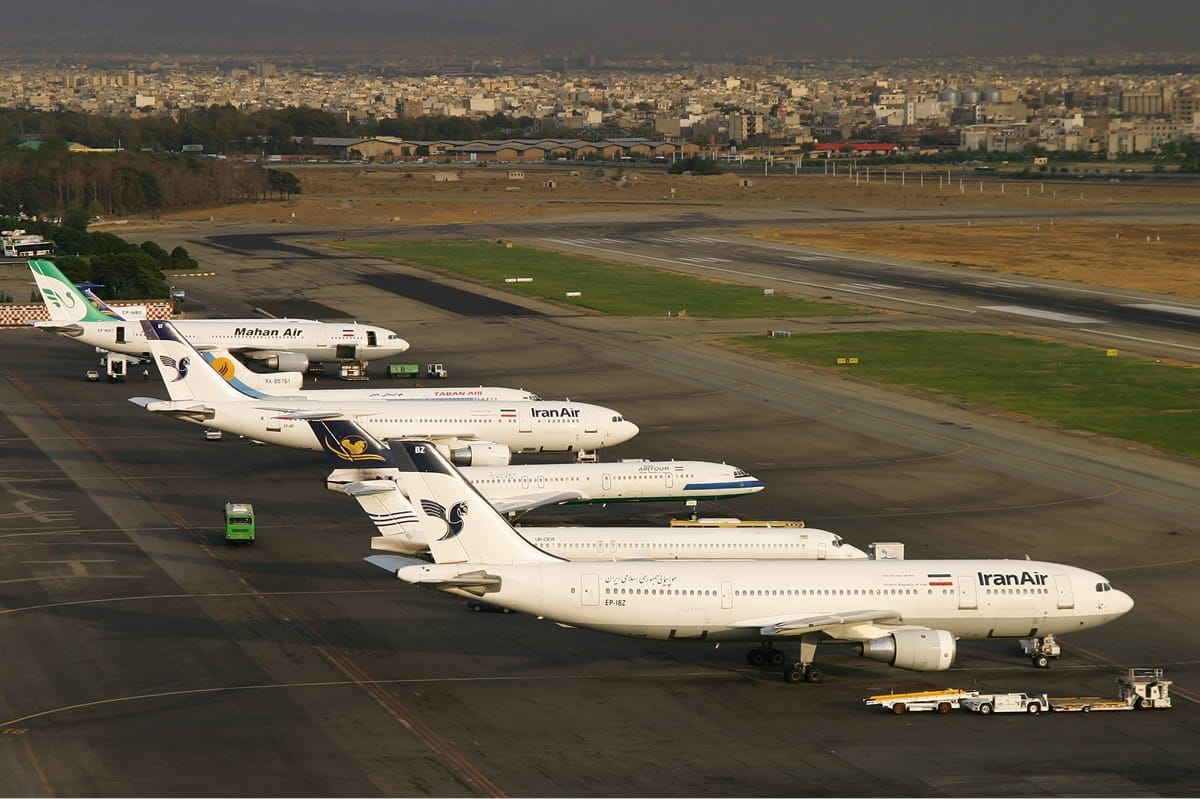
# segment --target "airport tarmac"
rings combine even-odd
[[[412,342],[410,361],[444,361],[455,385],[509,385],[614,407],[641,426],[641,435],[602,457],[688,458],[735,462],[768,483],[759,495],[703,505],[702,514],[796,520],[840,533],[854,544],[902,540],[910,557],[1025,557],[1070,563],[1100,571],[1137,600],[1135,611],[1110,625],[1063,639],[1064,657],[1049,670],[1034,670],[1012,641],[962,642],[954,670],[936,674],[905,672],[857,657],[844,645],[822,645],[823,685],[786,685],[777,672],[747,666],[744,646],[640,641],[561,627],[525,615],[471,614],[460,600],[404,586],[361,560],[373,531],[352,500],[320,489],[328,466],[312,453],[205,440],[200,427],[152,417],[125,398],[166,395],[158,382],[88,383],[83,376],[96,357],[83,345],[31,330],[4,330],[7,357],[0,367],[0,437],[5,443],[0,540],[3,544],[0,681],[0,792],[6,795],[813,796],[1193,795],[1200,793],[1199,654],[1195,547],[1200,469],[1186,461],[1153,457],[1137,449],[828,376],[744,359],[704,344],[714,325],[599,319],[521,300],[525,312],[496,316],[489,302],[506,298],[444,278],[423,286],[424,303],[393,293],[426,275],[371,259],[255,236],[212,241],[188,232],[188,248],[218,275],[188,283],[189,310],[233,317],[260,307],[282,316],[307,308],[390,327]],[[885,690],[948,686],[1110,696],[1118,668],[1160,665],[1175,682],[1176,707],[1168,711],[1055,716],[887,715],[861,707],[861,698]],[[540,512],[529,521],[662,523],[684,509],[662,504]],[[221,544],[220,508],[230,499],[255,503],[261,538],[252,548]]]

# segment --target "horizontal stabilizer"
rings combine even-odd
[[[132,397],[129,401],[153,413],[165,415],[181,419],[199,421],[209,421],[215,417],[215,412],[211,407],[201,404],[183,406],[174,401],[165,401],[157,398],[139,397]]]
[[[365,561],[371,564],[395,574],[399,569],[416,565],[427,565],[428,562],[414,557],[406,557],[398,555],[372,555],[364,558]]]
[[[282,418],[308,421],[309,420],[315,420],[340,419],[346,417],[341,411],[298,411],[294,408],[262,406],[254,406],[262,410],[280,413]]]
[[[40,329],[49,332],[72,337],[77,337],[83,335],[84,331],[80,325],[72,323],[66,324],[60,322],[56,322],[40,320],[36,320],[30,323]]]
[[[373,495],[399,490],[396,481],[385,479],[379,479],[354,482],[343,484],[340,490],[344,493],[353,497]]]

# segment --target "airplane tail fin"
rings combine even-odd
[[[445,457],[432,442],[400,440],[391,442],[392,455],[396,462],[400,481],[410,501],[427,525],[430,551],[436,563],[509,563],[562,560],[536,547],[518,533]]]
[[[561,559],[534,546],[521,536],[430,442],[399,440],[384,446],[352,420],[310,421],[329,458],[336,464],[335,474],[352,464],[373,471],[382,467],[398,482],[409,503],[408,509],[419,519],[428,548],[437,563],[510,563]],[[363,495],[381,498],[389,496],[386,492],[369,493],[383,487],[380,481],[363,481]]]
[[[428,551],[428,538],[423,523],[398,483],[399,474],[389,449],[350,421],[338,419],[308,421],[334,469],[325,480],[328,488],[354,497],[380,533],[371,542],[371,549],[406,554],[413,554]]]
[[[55,322],[104,321],[112,321],[114,317],[104,313],[91,303],[87,298],[58,268],[52,261],[41,259],[30,259],[28,264],[47,308],[50,320]]]
[[[250,390],[243,391],[226,381],[206,359],[179,333],[171,322],[164,320],[143,320],[141,324],[150,350],[172,400],[200,400],[209,401],[231,399],[261,398],[267,395]]]

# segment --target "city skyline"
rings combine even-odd
[[[974,0],[951,3],[928,0],[900,4],[889,0],[858,0],[853,5],[772,0],[741,6],[715,0],[695,0],[683,6],[658,0],[600,0],[590,4],[521,0],[505,3],[463,0],[448,8],[405,0],[342,0],[335,8],[318,0],[213,0],[188,12],[156,0],[112,0],[107,4],[65,0],[51,5],[29,5],[5,21],[0,43],[9,60],[22,56],[147,54],[158,53],[259,54],[265,56],[425,57],[438,53],[470,59],[588,56],[599,58],[682,56],[702,60],[770,57],[799,60],[810,58],[931,58],[973,56],[1051,56],[1159,52],[1193,53],[1200,36],[1200,5],[1169,0],[1065,0],[1055,3],[1014,0],[1001,5]]]

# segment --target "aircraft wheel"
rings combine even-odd
[[[806,681],[810,683],[820,683],[823,679],[823,673],[820,669],[813,666],[810,666],[806,669],[805,676]]]
[[[784,678],[787,683],[798,683],[806,680],[806,674],[805,669],[797,663],[792,665],[784,670]]]
[[[781,652],[773,649],[770,653],[769,657],[771,665],[776,666],[780,666],[784,664],[785,660],[785,655]]]
[[[760,648],[750,650],[747,654],[747,659],[750,665],[757,667],[761,667],[765,665],[767,660],[767,656],[764,650]]]

